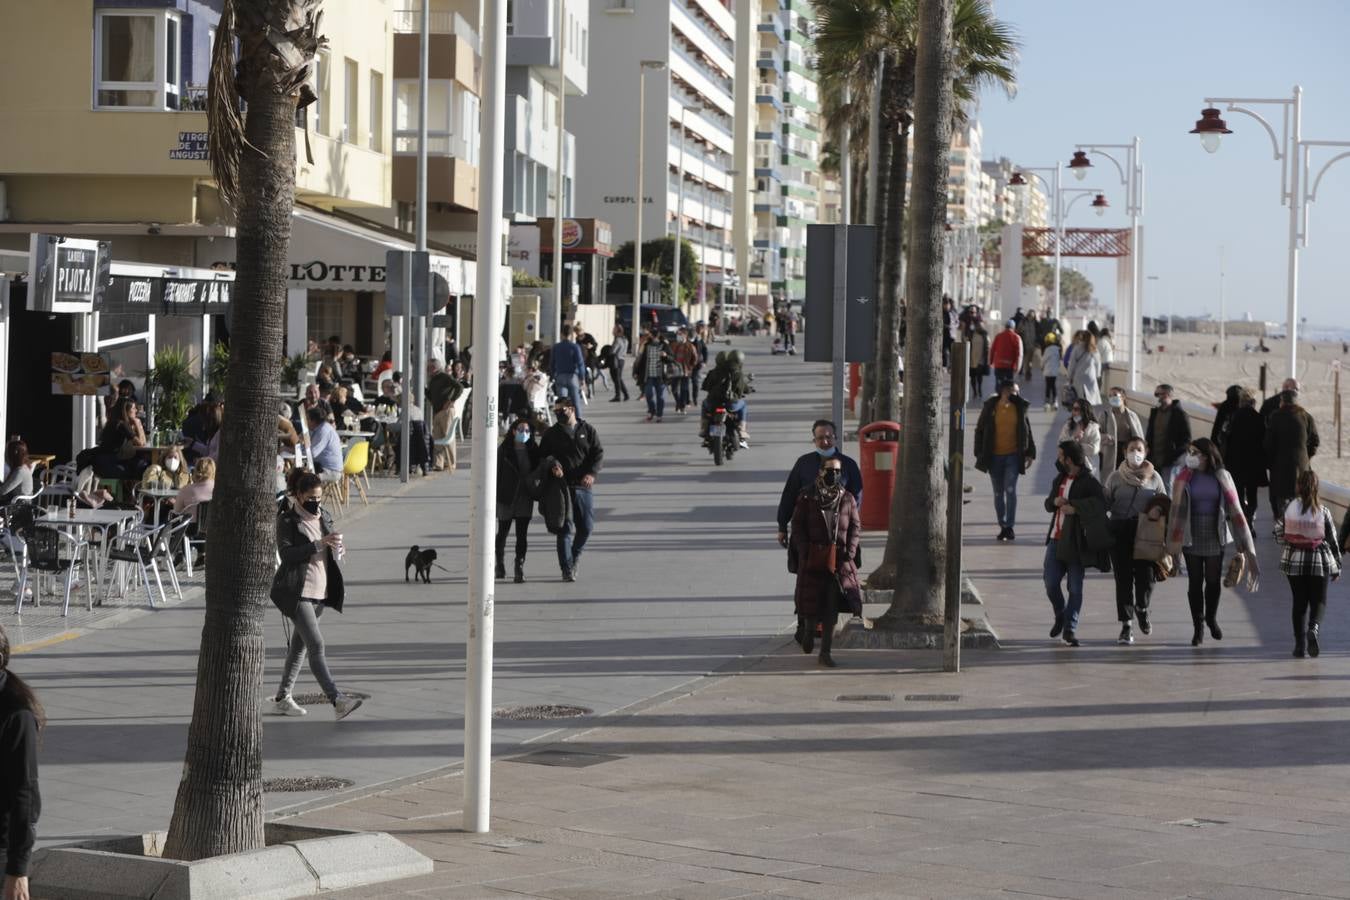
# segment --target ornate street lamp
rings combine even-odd
[[[1223,135],[1233,133],[1221,116],[1221,111],[1213,107],[1208,107],[1202,110],[1200,119],[1196,121],[1196,126],[1188,133],[1200,135],[1201,144],[1208,153],[1215,153],[1218,149]]]
[[[1077,180],[1081,181],[1086,177],[1088,170],[1094,166],[1085,151],[1078,150],[1074,152],[1072,159],[1067,165],[1074,175]]]

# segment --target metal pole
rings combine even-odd
[[[841,129],[840,155],[841,211],[842,227],[836,231],[834,254],[835,277],[834,286],[832,366],[832,394],[831,417],[835,424],[837,444],[842,449],[845,439],[844,416],[847,295],[848,228],[852,219],[852,169],[850,129],[846,119]],[[851,104],[851,90],[846,84],[844,91],[844,106]]]
[[[1289,342],[1289,368],[1288,377],[1297,378],[1298,300],[1298,269],[1299,253],[1298,238],[1299,224],[1303,203],[1301,181],[1303,162],[1299,147],[1301,136],[1301,86],[1295,85],[1292,108],[1292,126],[1290,140],[1283,151],[1288,154],[1291,172],[1289,186],[1290,227],[1288,255],[1287,337]]]
[[[1140,137],[1134,136],[1128,157],[1129,175],[1128,191],[1132,217],[1131,232],[1131,282],[1129,372],[1129,385],[1131,390],[1138,390],[1140,344],[1142,337],[1142,301],[1143,255],[1141,222],[1143,197],[1143,173],[1140,161]]]
[[[647,65],[639,63],[639,90],[637,156],[636,219],[634,245],[633,295],[633,306],[629,339],[633,359],[637,358],[638,337],[641,332],[642,262],[642,231],[644,207],[643,189],[645,94],[645,77]]]
[[[683,230],[683,211],[685,168],[685,148],[686,138],[685,115],[687,108],[681,104],[680,113],[679,142],[677,173],[677,203],[675,212],[676,224],[675,243],[673,261],[672,296],[674,305],[682,307],[681,280],[681,261]],[[706,188],[705,190],[705,220],[706,218]],[[705,162],[705,185],[706,183],[706,160]]]
[[[707,297],[706,286],[708,245],[707,241],[708,221],[710,217],[708,214],[709,190],[705,182],[702,193],[702,204],[705,214],[705,220],[701,228],[700,255],[699,303],[701,307],[706,305]]]
[[[478,219],[478,259],[476,297],[473,313],[474,381],[480,393],[473,399],[479,421],[471,449],[471,486],[465,701],[464,827],[467,832],[489,831],[493,661],[493,569],[495,517],[497,400],[495,388],[499,358],[497,335],[503,301],[500,282],[502,237],[503,153],[505,124],[506,0],[485,0],[482,58],[481,168],[479,178],[480,215]]]
[[[557,86],[558,96],[558,129],[556,159],[556,181],[553,232],[553,271],[554,307],[551,325],[551,341],[556,342],[561,340],[564,272],[562,238],[563,229],[565,178],[565,104],[566,89],[565,66],[566,33],[565,0],[558,0],[556,21],[558,70]]]
[[[428,155],[428,118],[430,2],[422,2],[419,49],[419,71],[417,189],[415,229],[416,250],[424,252],[427,248],[427,214],[428,202],[427,179]],[[413,392],[407,402],[421,401],[425,392],[427,342],[429,334],[428,324],[431,311],[428,297],[419,297],[413,308],[423,311],[415,317],[409,312],[415,349],[409,373],[405,374],[408,389]],[[413,293],[413,281],[405,281],[405,290],[410,298]],[[423,421],[427,419],[428,411],[423,403]],[[403,475],[405,482],[409,472],[404,469]],[[429,276],[426,282],[429,290],[431,280]],[[410,442],[405,439],[402,443],[406,447]],[[404,436],[411,436],[406,430]]]
[[[1053,314],[1056,321],[1061,317],[1061,246],[1063,239],[1063,226],[1064,214],[1062,200],[1060,195],[1061,185],[1060,167],[1056,165],[1053,178],[1053,200],[1055,207],[1055,242],[1053,292]]]
[[[411,407],[414,395],[411,374],[406,368],[403,373],[403,391],[400,406],[400,447],[399,464],[400,482],[408,483],[410,472],[411,417]],[[403,323],[411,323],[413,311],[412,292],[412,258],[410,254],[403,253]],[[407,358],[408,348],[406,340],[403,341],[403,352]],[[400,327],[399,332],[404,332]]]
[[[960,672],[960,608],[962,581],[962,529],[964,486],[965,407],[968,378],[954,376],[951,380],[951,419],[949,423],[949,467],[947,495],[946,567],[944,621],[943,669],[947,672]],[[969,342],[955,342],[952,346],[951,366],[954,373],[967,371],[970,347]]]
[[[1224,247],[1221,243],[1219,250],[1219,287],[1218,291],[1219,311],[1219,358],[1225,358],[1226,354],[1225,342],[1226,338],[1226,314],[1224,288],[1225,269],[1225,256]]]

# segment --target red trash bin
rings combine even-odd
[[[849,412],[855,412],[856,399],[860,389],[862,381],[861,367],[861,363],[849,363],[847,405]]]
[[[877,421],[859,430],[860,465],[864,486],[862,507],[860,513],[861,524],[864,529],[875,530],[888,529],[897,464],[900,436],[900,424],[892,421]]]

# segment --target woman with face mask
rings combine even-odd
[[[1156,522],[1165,515],[1165,504],[1155,503],[1155,498],[1166,498],[1165,487],[1161,478],[1146,457],[1146,446],[1142,438],[1136,436],[1126,443],[1121,464],[1107,477],[1104,488],[1114,545],[1111,552],[1113,573],[1115,581],[1117,614],[1122,627],[1117,643],[1133,644],[1132,624],[1137,616],[1140,631],[1146,635],[1150,633],[1149,607],[1153,583],[1153,562],[1134,558],[1136,534],[1140,517],[1145,516]]]
[[[1089,472],[1096,472],[1102,442],[1101,429],[1092,410],[1092,406],[1086,400],[1079,398],[1074,401],[1071,407],[1070,416],[1061,429],[1057,443],[1072,441],[1078,443],[1083,452]]]
[[[186,486],[190,480],[190,470],[186,463],[181,447],[174,445],[167,450],[160,463],[164,476],[172,488],[180,489]]]
[[[794,602],[798,619],[796,639],[806,654],[813,651],[817,625],[821,628],[820,666],[835,667],[831,652],[833,634],[841,608],[848,608],[854,616],[862,615],[861,594],[855,560],[860,536],[860,521],[854,497],[842,485],[842,462],[837,456],[823,457],[815,482],[799,493],[791,521],[790,570],[797,574]]]
[[[1192,647],[1203,643],[1206,624],[1214,640],[1221,640],[1224,634],[1216,619],[1222,586],[1222,565],[1225,549],[1235,541],[1251,572],[1259,575],[1252,536],[1232,478],[1224,467],[1221,455],[1211,440],[1200,438],[1188,444],[1184,456],[1184,466],[1173,483],[1167,543],[1171,553],[1183,552],[1188,575],[1188,596],[1194,628]]]
[[[528,487],[531,474],[536,470],[542,458],[538,443],[534,441],[531,423],[528,418],[520,418],[513,425],[506,439],[499,445],[497,472],[497,516],[495,577],[500,580],[506,576],[504,555],[507,538],[513,522],[516,533],[514,567],[514,583],[524,583],[523,567],[527,550],[527,533],[534,511],[534,500]]]
[[[1100,426],[1102,471],[1110,473],[1120,466],[1125,457],[1127,445],[1131,439],[1144,437],[1144,428],[1138,415],[1126,406],[1124,388],[1114,387],[1109,390],[1106,403],[1100,409],[1097,416]]]
[[[293,629],[279,688],[265,711],[276,715],[303,716],[308,712],[294,700],[291,693],[302,663],[308,653],[310,669],[334,708],[336,719],[341,720],[361,705],[363,700],[339,692],[329,669],[318,621],[326,607],[342,612],[345,591],[339,561],[343,551],[342,535],[334,532],[331,516],[322,507],[322,482],[314,472],[296,469],[290,477],[288,494],[279,511],[276,525],[278,553],[280,560],[271,591],[271,600],[291,622]]]

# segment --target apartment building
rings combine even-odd
[[[1047,227],[1049,204],[1045,190],[1036,178],[1027,177],[1028,185],[1020,189],[1012,189],[1009,184],[1013,174],[1020,169],[1004,156],[993,160],[983,160],[981,167],[992,183],[994,204],[991,218],[1010,224],[1018,223],[1034,227]]]
[[[737,267],[731,236],[735,146],[735,17],[730,0],[596,0],[591,4],[590,45],[604,50],[589,57],[589,91],[568,106],[567,123],[583,140],[577,160],[577,183],[589,211],[610,224],[616,246],[634,238],[640,208],[644,240],[677,233],[677,216],[683,216],[683,236],[693,244],[703,272],[704,297],[711,303]],[[636,199],[638,127],[644,134],[642,203]],[[647,89],[639,122],[639,85]]]

